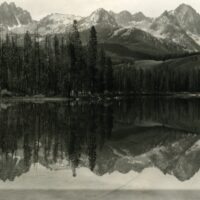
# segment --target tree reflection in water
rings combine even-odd
[[[32,164],[40,163],[47,168],[53,170],[58,170],[64,168],[71,168],[73,177],[77,176],[76,168],[85,166],[98,175],[102,175],[106,173],[110,173],[116,170],[126,174],[129,170],[141,171],[145,168],[153,165],[159,168],[165,173],[173,173],[181,180],[186,180],[192,177],[198,170],[200,166],[196,164],[192,169],[183,165],[179,170],[181,164],[177,157],[181,156],[199,140],[200,100],[194,100],[175,99],[155,98],[137,98],[135,99],[117,102],[101,103],[69,103],[65,102],[61,103],[14,103],[8,104],[2,103],[0,113],[0,179],[14,181],[15,178],[29,171]],[[130,162],[130,159],[138,158],[145,153],[148,157],[148,162],[140,164],[136,162]],[[165,152],[162,156],[152,153],[152,149],[158,148],[163,147]],[[193,155],[194,160],[199,159],[198,154]],[[175,148],[175,143],[179,144],[179,147]],[[189,160],[185,154],[185,161]],[[180,174],[182,170],[186,175]]]

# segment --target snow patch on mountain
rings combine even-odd
[[[100,8],[95,11],[89,16],[79,21],[79,26],[81,30],[84,30],[92,28],[90,27],[93,26],[97,26],[97,25],[114,27],[118,27],[118,25],[115,19],[109,12],[102,8]]]
[[[10,31],[16,28],[19,28],[23,26],[19,20],[18,17],[15,16],[15,18],[18,24],[16,25],[10,26],[12,27],[8,26],[8,30]]]
[[[187,33],[199,46],[200,44],[200,34],[196,34],[192,33],[189,31],[187,31]]]
[[[42,21],[46,19],[50,21],[48,22],[57,23],[62,23],[63,25],[67,25],[72,24],[74,20],[78,20],[82,19],[82,17],[73,15],[67,14],[53,13],[55,14],[52,14],[48,16],[42,20],[40,21]]]
[[[6,2],[5,2],[0,5],[0,24],[1,24],[6,27],[12,27],[17,26],[21,24],[25,25],[31,23],[33,21],[31,16],[29,12],[21,8],[16,6],[15,3],[11,3],[9,4]]]
[[[39,33],[43,35],[47,34],[58,33],[64,33],[66,31],[66,27],[72,25],[74,20],[78,20],[83,19],[79,16],[71,15],[67,14],[63,14],[56,13],[52,14],[51,14],[43,18],[38,24],[38,29]]]

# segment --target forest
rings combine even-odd
[[[184,70],[180,67],[171,67],[167,62],[166,58],[160,59],[163,63],[156,67],[147,67],[147,69],[139,67],[132,60],[130,63],[124,62],[116,64],[112,60],[107,54],[102,45],[98,43],[98,33],[93,25],[90,30],[88,41],[86,45],[82,43],[77,21],[74,22],[70,33],[65,35],[49,35],[43,38],[37,33],[32,35],[27,31],[21,43],[16,36],[7,35],[5,40],[1,39],[0,46],[0,90],[10,91],[13,96],[26,96],[43,95],[49,97],[63,97],[98,96],[114,96],[131,94],[135,95],[142,94],[152,94],[186,92],[200,92],[200,70],[198,66],[189,66]],[[199,52],[195,53],[186,53],[185,56],[198,63]],[[182,59],[171,56],[170,60]]]
[[[23,96],[26,95],[33,95],[42,94],[48,96],[61,96],[66,97],[75,96],[98,93],[104,93],[105,90],[111,92],[113,88],[112,78],[113,74],[112,63],[111,59],[107,57],[103,49],[98,49],[97,33],[94,27],[91,27],[90,34],[86,47],[82,45],[76,21],[74,23],[71,32],[67,38],[63,36],[61,37],[55,35],[52,39],[52,36],[47,36],[43,42],[38,34],[31,36],[28,31],[24,36],[23,45],[20,45],[16,37],[7,35],[5,40],[1,40],[0,59],[0,84],[1,90],[7,90]]]

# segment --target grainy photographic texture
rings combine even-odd
[[[0,200],[62,200],[66,199],[73,200],[195,200],[200,199],[200,63],[200,0],[170,0],[166,1],[156,0],[51,0],[16,0],[4,2],[0,0]]]

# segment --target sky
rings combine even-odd
[[[200,0],[142,0],[7,0],[7,2],[15,2],[17,6],[21,7],[29,11],[34,19],[39,19],[49,14],[54,13],[73,14],[78,15],[83,17],[89,15],[93,11],[98,8],[103,8],[107,10],[112,10],[116,12],[119,12],[123,10],[127,10],[133,13],[141,11],[146,15],[150,17],[155,17],[160,15],[163,11],[168,10],[172,10],[182,3],[188,4],[195,8],[200,14]],[[2,3],[6,0],[0,0],[0,3]]]

